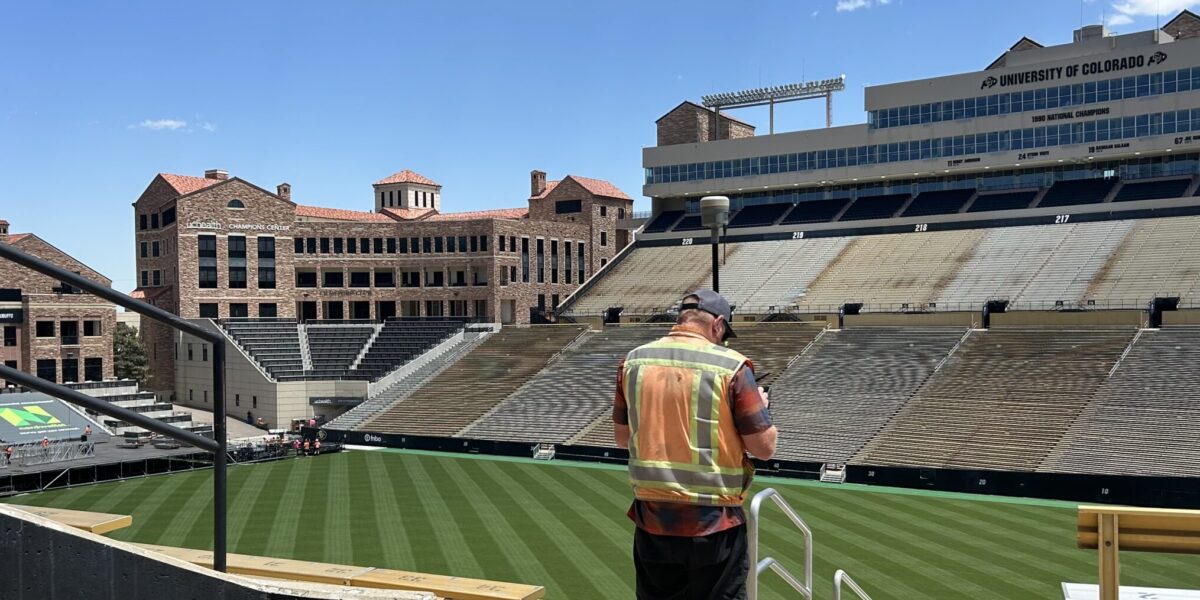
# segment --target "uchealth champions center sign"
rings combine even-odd
[[[7,443],[26,443],[39,441],[43,438],[54,440],[77,437],[82,435],[86,422],[84,418],[65,406],[58,400],[39,394],[24,393],[0,395],[0,439]]]

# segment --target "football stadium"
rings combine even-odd
[[[697,508],[725,507],[720,458],[734,419],[710,372],[736,351],[750,360],[779,437],[768,459],[751,450],[756,473],[745,495],[749,598],[1178,600],[1200,597],[1200,17],[1186,10],[1157,29],[1117,35],[1100,25],[1082,26],[1067,43],[1045,45],[1024,37],[979,71],[865,87],[866,123],[776,133],[776,103],[833,100],[845,77],[686,99],[655,121],[657,144],[641,151],[649,213],[633,213],[631,198],[606,180],[533,171],[525,207],[442,213],[442,185],[406,169],[373,185],[371,212],[297,205],[287,183],[272,191],[216,169],[200,177],[158,173],[134,203],[139,287],[127,297],[82,262],[0,220],[0,320],[5,323],[0,411],[0,523],[5,531],[2,598],[95,597],[597,599],[636,597],[631,478],[642,494],[647,464],[638,431],[656,389],[647,369],[696,365],[686,437],[704,446],[653,466],[695,483]],[[116,378],[110,345],[116,304],[138,314],[153,376],[144,382]],[[661,355],[645,350],[698,310],[725,317],[728,348]],[[730,113],[752,105],[771,107],[767,134]],[[717,290],[728,304],[713,306],[701,289]]]

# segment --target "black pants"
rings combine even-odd
[[[637,600],[740,600],[746,598],[746,582],[749,566],[748,561],[746,529],[744,525],[703,537],[662,536],[635,529],[634,548],[634,561],[637,578]]]

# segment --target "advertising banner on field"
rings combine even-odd
[[[59,400],[36,393],[0,394],[0,440],[9,443],[24,443],[40,441],[44,437],[53,440],[72,438],[78,438],[83,432],[89,422],[78,413],[67,407]]]

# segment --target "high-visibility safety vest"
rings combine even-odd
[[[746,456],[743,443],[734,423],[730,398],[731,382],[736,372],[750,361],[738,352],[712,343],[697,333],[676,326],[668,336],[630,351],[624,364],[624,381],[630,431],[629,452],[629,472],[636,498],[640,500],[723,506],[741,506],[755,470]]]

